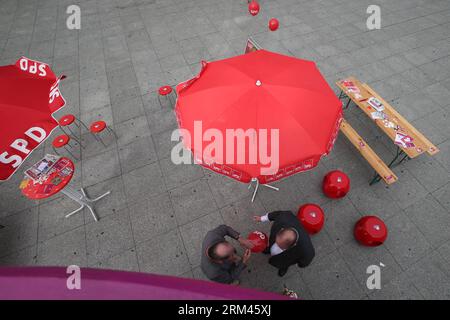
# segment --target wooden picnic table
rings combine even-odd
[[[354,77],[349,77],[336,82],[341,91],[339,98],[348,97],[348,101],[345,108],[352,102],[364,112],[393,142],[397,147],[396,155],[388,165],[389,168],[399,164],[408,159],[412,159],[424,153],[431,155],[438,153],[439,149],[414,127],[385,100],[376,92],[366,84],[361,82]],[[377,101],[372,99],[375,98],[383,105],[384,109],[379,112],[371,105],[370,101]],[[380,176],[376,175],[372,181],[371,184],[380,180]]]

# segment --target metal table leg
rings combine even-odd
[[[94,210],[94,206],[93,204],[97,201],[110,194],[110,190],[96,198],[92,199],[87,196],[83,188],[80,189],[81,193],[69,186],[67,186],[60,191],[67,196],[81,205],[79,208],[66,215],[66,219],[67,218],[77,213],[86,207],[89,209],[95,221],[98,221],[98,218]]]
[[[260,183],[259,183],[258,179],[254,178],[253,177],[248,187],[249,190],[254,182],[256,183],[254,192],[253,193],[252,197],[251,202],[254,202],[254,200],[258,191]],[[272,189],[276,191],[279,191],[279,188],[268,184],[262,184],[262,186],[264,186],[268,188]]]
[[[389,168],[392,168],[397,166],[404,162],[407,159],[409,159],[408,155],[399,147],[397,146],[396,154],[394,157],[388,165]],[[375,173],[375,174],[369,185],[372,185],[380,181],[381,180],[381,176],[377,173]],[[400,161],[396,161],[400,158],[401,157]]]

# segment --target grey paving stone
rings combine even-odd
[[[136,250],[133,248],[120,253],[96,264],[91,267],[113,270],[129,271],[138,272],[139,268],[136,254]]]
[[[385,222],[389,232],[388,237],[385,243],[385,246],[404,270],[406,269],[416,262],[428,252],[431,250],[431,246],[420,231],[410,220],[408,216],[403,213],[399,213]]]
[[[406,273],[403,273],[397,277],[381,288],[380,290],[374,289],[372,294],[368,295],[370,299],[381,300],[423,300],[424,298],[419,291],[415,285],[410,280],[410,279]]]
[[[180,233],[184,243],[188,257],[190,263],[192,267],[200,266],[201,256],[205,253],[202,250],[202,244],[205,236],[207,232],[215,228],[224,223],[224,221],[218,211],[216,211],[191,222],[180,227]]]
[[[90,186],[117,176],[121,175],[121,170],[117,150],[111,150],[84,160],[82,168],[83,174],[83,186]]]
[[[252,194],[249,192],[247,184],[242,183],[237,181],[233,179],[219,174],[208,169],[205,169],[204,171],[206,179],[213,195],[215,201],[219,207],[222,207],[228,203],[234,201],[239,200]]]
[[[4,256],[15,251],[37,244],[38,218],[38,208],[32,208],[0,219],[0,255]]]
[[[183,225],[209,213],[217,209],[217,207],[208,185],[204,179],[199,180],[168,191],[174,207],[176,217],[179,225]]]
[[[120,161],[121,168],[123,173],[126,173],[143,166],[157,161],[156,151],[155,151],[152,140],[148,137],[144,137],[136,140],[129,144],[121,147],[118,149]]]
[[[112,126],[114,125],[114,122],[112,114],[112,110],[110,105],[105,105],[105,106],[97,108],[89,112],[82,112],[80,116],[80,120],[89,128],[92,123],[100,120],[105,121],[107,125]],[[108,134],[106,131],[104,132],[96,134],[104,139]],[[87,129],[82,126],[81,128],[82,132],[87,132]]]
[[[109,258],[127,249],[134,247],[134,241],[131,229],[131,224],[128,209],[119,210],[115,215],[110,215],[101,219],[98,223],[90,223],[86,225],[87,258],[89,266]]]
[[[398,178],[401,183],[396,183],[389,186],[388,188],[391,196],[400,208],[404,209],[413,203],[425,197],[428,193],[426,189],[420,183],[410,172],[400,166],[395,172]]]
[[[294,273],[285,279],[278,282],[274,287],[270,288],[270,291],[281,294],[285,288],[292,290],[297,293],[298,299],[303,300],[311,300],[313,299],[309,290],[307,286],[303,280],[301,276],[301,271],[297,272],[299,273]]]
[[[79,205],[71,199],[67,197],[62,197],[45,203],[41,204],[39,208],[39,224],[38,239],[40,242],[45,241],[66,232],[81,226],[84,224],[84,216],[82,212],[80,212],[68,218],[64,217],[74,210],[79,208]]]
[[[204,175],[204,169],[199,165],[194,163],[194,162],[191,158],[191,164],[183,164],[185,163],[177,164],[174,163],[171,158],[167,158],[160,160],[161,167],[168,190],[202,178]],[[186,150],[185,152],[191,153]]]
[[[144,110],[142,100],[140,96],[136,97],[132,97],[131,99],[127,100],[118,101],[118,102],[112,105],[112,110],[114,121],[114,123],[120,123],[140,116],[144,115]]]
[[[0,258],[0,266],[6,267],[9,266],[9,267],[14,266],[32,266],[36,264],[37,254],[37,246],[35,245],[16,252]]]
[[[77,265],[81,267],[87,266],[86,245],[86,234],[84,226],[78,228],[38,244],[38,251],[37,264],[43,266],[62,266]],[[60,249],[64,247],[64,251]]]
[[[395,260],[391,253],[382,245],[377,247],[367,247],[361,245],[355,241],[353,241],[341,247],[338,250],[357,280],[362,289],[366,291],[367,294],[371,294],[372,290],[368,289],[366,283],[370,274],[367,273],[367,268],[372,265],[376,265],[380,267],[381,277],[381,284],[382,288],[388,284],[399,275],[402,271],[401,267]]]
[[[220,213],[225,223],[226,224],[232,227],[237,231],[241,233],[243,237],[247,237],[249,233],[258,230],[264,232],[269,235],[270,228],[271,224],[270,222],[264,223],[259,223],[254,221],[253,218],[256,215],[260,216],[268,213],[263,206],[260,200],[257,197],[254,202],[251,202],[251,197],[247,197],[243,199],[230,204],[220,209]]]
[[[443,143],[438,145],[438,147],[440,150],[440,151],[435,157],[449,172],[450,170],[450,140],[447,140],[447,141]]]
[[[243,287],[250,287],[265,291],[267,291],[274,287],[279,283],[280,283],[280,279],[277,274],[277,269],[269,264],[268,261],[269,256],[260,253],[258,254],[252,254],[250,258],[248,266],[241,274],[240,280]],[[294,275],[298,275],[297,271],[298,267],[295,265],[289,268],[287,273],[284,277],[288,278]],[[240,250],[238,250],[239,254],[242,254]]]
[[[441,187],[450,181],[450,173],[435,159],[426,155],[408,162],[404,165],[412,175],[430,192],[432,192]]]
[[[85,190],[87,194],[90,198],[95,198],[103,194],[108,191],[111,191],[110,195],[106,196],[95,203],[95,210],[99,218],[105,217],[111,214],[115,214],[120,210],[126,208],[127,202],[124,185],[121,177],[116,177],[111,179],[104,181],[88,187]],[[88,209],[84,211],[86,224],[94,221],[91,214]]]
[[[139,168],[129,172],[123,175],[123,177],[127,199],[130,205],[139,200],[143,198],[161,193],[166,190],[163,178],[159,164],[155,162],[145,166]]]
[[[154,134],[162,132],[171,129],[173,130],[177,128],[177,123],[175,115],[170,107],[169,108],[163,109],[159,111],[156,111],[147,115],[147,117],[151,133]]]
[[[353,148],[348,152],[339,153],[335,156],[328,159],[325,164],[329,170],[338,170],[342,171],[347,174],[351,182],[351,188],[358,187],[358,186],[367,185],[370,180],[373,176],[373,170],[363,157]]]
[[[137,202],[130,205],[130,215],[134,238],[137,244],[150,239],[155,239],[159,236],[172,230],[177,227],[177,222],[169,195],[166,192],[158,195],[149,197],[145,197]]]
[[[442,110],[438,110],[435,112],[431,113],[424,117],[414,122],[413,125],[429,139],[433,144],[437,145],[449,139],[450,137],[450,130],[448,124],[449,123],[448,112]],[[436,126],[440,130],[433,130],[430,128],[436,128]]]
[[[450,214],[432,195],[428,195],[427,197],[405,209],[405,213],[410,218],[432,246],[436,248],[450,239]]]
[[[141,273],[142,272],[171,275],[180,275],[190,270],[190,265],[187,257],[187,253],[183,245],[179,230],[173,230],[157,238],[149,240],[140,244],[136,247],[139,265]]]
[[[80,92],[84,92],[80,96],[80,108],[82,112],[88,112],[96,108],[101,108],[105,106],[110,104],[110,99],[108,90],[107,85],[106,77],[100,76],[96,78],[90,78],[80,82]]]
[[[434,192],[433,193],[434,196],[439,202],[447,211],[448,212],[450,212],[450,184],[448,184],[443,187],[439,189]]]
[[[312,170],[300,173],[296,177],[296,182],[302,194],[302,200],[306,203],[313,203],[321,205],[329,201],[330,199],[326,197],[323,193],[322,189],[322,185],[323,179],[328,171],[324,164],[320,163],[317,167]]]
[[[322,259],[314,262],[307,268],[300,271],[301,276],[308,287],[314,299],[332,299],[336,297],[340,299],[360,299],[364,294],[362,290],[344,261],[336,251]]]
[[[426,255],[423,259],[406,271],[409,278],[414,284],[418,290],[425,299],[432,299],[447,300],[450,296],[450,278],[449,273],[450,269],[447,262],[441,257],[439,253],[431,253]]]
[[[389,191],[382,182],[372,186],[366,185],[350,190],[349,197],[351,201],[362,215],[374,215],[384,220],[386,220],[400,212],[402,210],[396,202],[390,195]]]
[[[336,246],[341,246],[353,240],[353,231],[354,225],[362,216],[348,198],[343,198],[343,199],[331,201],[324,205],[322,207],[325,217],[324,231],[330,236],[330,238]]]
[[[419,90],[419,91],[412,93],[407,94],[399,97],[395,100],[391,102],[392,106],[399,112],[409,121],[413,121],[423,117],[439,109],[439,107],[436,103],[431,100],[431,96],[427,93]]]
[[[199,266],[192,269],[193,277],[198,280],[209,281],[210,281],[203,272],[200,267],[201,266]]]
[[[126,145],[132,142],[137,139],[151,136],[150,135],[150,131],[147,120],[146,116],[139,116],[141,117],[134,118],[115,125],[115,131],[118,137],[117,143],[121,146]]]

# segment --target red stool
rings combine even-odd
[[[324,178],[323,183],[323,191],[326,196],[330,198],[334,198],[335,199],[344,197],[348,193],[350,189],[350,180],[344,172],[337,170],[329,172]]]
[[[58,121],[58,123],[62,131],[66,134],[68,133],[63,128],[67,128],[74,137],[75,135],[70,126],[74,123],[80,129],[82,125],[88,132],[88,129],[86,125],[80,120],[76,118],[73,114],[69,114],[62,116]]]
[[[67,147],[68,146],[72,147],[70,144],[71,137],[69,135],[65,134],[58,135],[60,136],[55,137],[53,141],[52,142],[52,147],[54,152],[59,155],[59,154],[56,149],[64,148],[72,157],[78,160],[79,158],[74,155]],[[82,147],[81,143],[77,140],[73,138],[75,141],[79,143],[80,147]]]
[[[378,246],[383,244],[387,237],[388,233],[387,228],[385,224],[382,220],[375,216],[366,216],[362,218],[355,224],[354,233],[355,238],[362,244],[368,246]]]
[[[324,213],[322,209],[318,205],[314,204],[305,204],[299,208],[298,212],[297,217],[304,227],[309,234],[315,234],[319,232],[322,228],[324,224]]]
[[[163,106],[161,101],[161,97],[164,97],[169,100],[170,103],[172,107],[173,107],[175,103],[176,102],[172,101],[172,94],[174,94],[174,92],[171,86],[166,85],[159,88],[158,93],[158,99],[161,107]]]
[[[115,132],[109,127],[107,125],[105,121],[100,120],[100,121],[93,122],[90,126],[89,130],[96,140],[100,142],[106,147],[106,145],[102,139],[99,135],[102,132],[106,129],[109,133],[113,135],[116,139],[117,141],[117,136]]]
[[[268,244],[268,236],[264,233],[260,231],[252,231],[248,236],[248,240],[250,240],[254,245],[254,246],[251,250],[252,252],[257,253],[264,251],[267,248]]]

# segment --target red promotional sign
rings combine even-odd
[[[51,133],[58,125],[52,114],[64,106],[65,102],[59,89],[59,83],[64,76],[57,78],[48,65],[37,61],[22,57],[14,65],[0,66],[0,127],[2,131],[0,137],[0,180],[7,180],[20,166],[30,153],[49,137]]]

